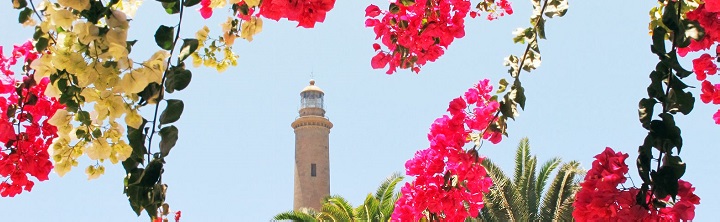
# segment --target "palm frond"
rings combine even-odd
[[[516,153],[515,160],[516,167],[515,165],[514,179],[512,182],[516,184],[521,184],[524,179],[525,166],[526,160],[530,159],[529,145],[529,141],[527,137],[524,138],[523,137],[519,143]]]
[[[533,221],[537,218],[538,210],[538,202],[539,204],[538,196],[536,196],[535,188],[536,179],[535,175],[536,171],[537,159],[535,156],[532,156],[525,165],[526,169],[525,168],[526,174],[524,177],[526,180],[522,188],[523,192],[521,193],[526,203],[527,210],[526,210],[528,214],[529,220]]]
[[[379,202],[378,208],[383,209],[394,209],[394,204],[393,197],[395,192],[395,188],[398,183],[404,178],[398,171],[387,178],[381,184],[378,188],[376,192],[375,197]],[[383,213],[385,211],[379,210]]]
[[[379,202],[372,194],[368,194],[363,204],[359,206],[355,209],[356,214],[356,218],[360,221],[377,221],[378,219],[378,214],[380,214],[379,209]]]
[[[524,207],[526,204],[522,197],[518,192],[518,190],[515,186],[503,172],[500,168],[487,158],[483,160],[482,165],[485,167],[488,174],[492,179],[494,183],[493,187],[491,187],[490,192],[485,195],[485,199],[486,205],[491,206],[490,210],[492,214],[495,214],[495,217],[502,221],[526,221],[528,217],[527,209]]]
[[[574,200],[574,195],[571,196],[571,197],[564,200],[561,206],[557,215],[555,215],[556,220],[554,221],[573,221],[574,217],[573,219],[572,213],[574,210],[573,204]]]
[[[341,196],[337,195],[331,195],[333,196],[326,197],[323,203],[322,210],[323,213],[329,213],[334,218],[338,219],[338,221],[349,221],[355,217],[354,210],[352,206],[346,199]]]
[[[538,198],[542,196],[545,186],[550,175],[560,164],[562,162],[561,158],[555,157],[548,161],[543,164],[539,172],[537,179],[536,187],[535,191]]]
[[[580,164],[576,161],[571,161],[571,162],[563,164],[555,177],[543,199],[543,202],[541,214],[541,220],[544,221],[557,220],[564,200],[572,196],[576,190],[574,186],[577,186],[575,178],[581,171],[579,168]]]
[[[277,214],[273,219],[276,220],[290,220],[300,222],[314,222],[318,220],[315,217],[317,213],[313,211],[307,212],[309,211],[305,211],[299,210],[301,211],[289,211]]]

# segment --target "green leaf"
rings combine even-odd
[[[158,182],[163,170],[163,161],[160,159],[153,159],[147,166],[147,167],[143,172],[137,184],[133,184],[131,185],[135,185],[143,187],[152,187]]]
[[[128,197],[128,200],[133,211],[139,216],[144,208],[145,205],[149,203],[149,198],[147,190],[150,190],[147,188],[136,186],[132,186],[130,187],[126,187],[125,192],[125,193]]]
[[[545,19],[541,17],[540,17],[536,26],[536,28],[537,34],[540,39],[546,39],[545,30]]]
[[[166,88],[165,89],[167,93],[172,93],[176,90],[180,91],[186,88],[189,84],[192,78],[192,74],[191,71],[185,69],[180,67],[174,67],[169,70],[165,84]]]
[[[638,147],[638,155],[636,163],[638,170],[640,176],[644,183],[649,183],[650,181],[651,161],[653,157],[652,154],[652,146],[653,140],[652,135],[648,134],[645,139],[643,145]]]
[[[31,17],[33,11],[29,8],[25,7],[19,14],[18,21],[21,25],[22,24],[29,20]]]
[[[183,62],[188,56],[197,50],[198,46],[198,40],[196,39],[183,39],[183,44],[180,51],[178,60],[179,62]]]
[[[653,30],[652,41],[653,39],[653,44],[651,47],[651,51],[659,56],[664,57],[667,52],[666,53],[665,40],[665,36],[668,32],[662,27],[657,27]]]
[[[156,44],[161,48],[166,50],[170,50],[172,49],[173,39],[173,34],[175,34],[175,32],[174,27],[170,27],[162,25],[157,29],[157,30],[154,36],[155,38]]]
[[[539,52],[535,50],[528,50],[524,60],[521,68],[526,71],[529,72],[532,70],[536,69],[540,66],[541,62],[541,56]],[[536,47],[537,45],[536,41],[531,43],[531,47],[534,43]]]
[[[126,41],[126,48],[128,51],[129,54],[132,50],[132,46],[133,47],[136,42],[137,44],[137,40],[132,40],[134,41]]]
[[[40,52],[44,51],[47,47],[49,42],[49,39],[44,37],[39,37],[41,38],[38,38],[35,44],[35,47],[36,51]]]
[[[655,98],[662,102],[667,101],[666,97],[662,84],[662,80],[664,77],[664,75],[658,71],[652,71],[649,77],[651,79],[651,83],[648,87],[647,89],[648,95],[650,98]]]
[[[180,4],[179,0],[174,0],[176,1],[168,2],[170,3],[162,2],[161,4],[165,10],[167,14],[176,14],[180,12]]]
[[[682,147],[682,143],[681,132],[680,128],[676,126],[674,119],[672,115],[668,113],[661,113],[659,115],[662,120],[655,120],[651,121],[650,130],[651,135],[656,141],[654,147],[658,148],[661,152],[666,153],[671,153],[671,149],[674,147],[678,147],[678,154]]]
[[[662,199],[670,195],[674,200],[678,192],[678,180],[675,176],[675,172],[671,169],[663,166],[656,172],[651,172],[651,176],[653,183],[655,191],[655,195],[658,199]]]
[[[516,103],[512,101],[509,97],[509,94],[505,94],[503,101],[500,102],[500,111],[502,115],[510,118],[514,120],[516,120],[514,118],[519,115],[518,114]]]
[[[512,87],[510,94],[510,98],[519,105],[524,110],[526,99],[524,92],[524,88],[521,85],[519,78],[516,78]]]
[[[185,0],[183,3],[184,6],[187,7],[191,7],[199,3],[200,3],[201,0]]]
[[[170,100],[166,100],[167,104],[166,108],[162,113],[160,116],[160,124],[165,124],[172,123],[178,120],[180,117],[182,113],[184,108],[184,104],[182,100],[172,99],[168,99]]]
[[[664,165],[661,167],[667,168],[671,172],[672,178],[676,179],[676,180],[681,178],[684,174],[686,170],[686,165],[679,156],[673,155],[667,155],[663,157],[663,159]]]
[[[668,97],[670,102],[668,111],[673,114],[679,111],[685,115],[688,115],[692,111],[694,107],[695,99],[691,92],[685,92],[679,89],[672,88],[669,90]],[[679,81],[675,80],[673,81]]]
[[[86,10],[84,10],[79,14],[83,17],[87,18],[88,22],[92,24],[94,24],[98,23],[100,19],[106,16],[111,16],[111,11],[104,5],[103,1],[90,1],[90,9]]]
[[[568,5],[567,0],[549,0],[549,4],[546,6],[545,11],[545,15],[551,18],[556,17],[554,16],[560,17],[564,16],[566,13],[568,9]]]
[[[496,93],[502,93],[507,89],[507,85],[509,84],[506,79],[505,80],[504,78],[499,81],[498,89]]]
[[[133,149],[133,150],[129,159],[133,159],[134,163],[131,162],[126,165],[124,161],[123,164],[126,170],[136,167],[138,163],[144,161],[144,156],[147,152],[144,142],[145,142],[145,138],[147,133],[143,133],[147,121],[143,117],[142,123],[138,129],[133,128],[127,125],[127,136],[129,144]]]
[[[100,138],[102,135],[102,133],[100,129],[99,128],[95,128],[97,129],[93,130],[92,135],[95,138]]]
[[[149,104],[155,104],[162,100],[163,96],[163,91],[161,88],[160,84],[159,84],[155,82],[154,82],[149,83],[144,90],[137,94],[140,98],[141,99],[137,103],[142,106]]]
[[[672,31],[676,31],[680,28],[678,22],[679,20],[677,12],[677,2],[670,1],[665,7],[663,12],[662,21],[664,25]]]
[[[77,120],[83,124],[84,125],[90,125],[92,120],[91,119],[89,113],[86,111],[80,111],[76,113],[77,117]]]
[[[33,40],[37,40],[36,41],[41,37],[45,35],[45,34],[39,26],[36,26],[35,31],[33,34]]]
[[[159,145],[161,154],[160,156],[161,158],[167,156],[172,148],[174,147],[178,139],[178,129],[174,126],[163,127],[159,132],[159,134],[161,138],[160,144]]]
[[[644,128],[649,129],[650,125],[650,122],[652,118],[654,107],[657,102],[655,99],[649,98],[644,98],[640,100],[639,105],[638,113],[640,122],[641,122]]]
[[[388,12],[389,11],[392,14],[396,14],[398,13],[400,9],[398,5],[394,3],[390,3],[389,8]]]
[[[176,0],[155,0],[162,3],[171,3],[176,2]]]
[[[76,137],[79,138],[84,138],[86,135],[86,131],[85,131],[81,129],[77,129],[76,132]]]
[[[407,7],[411,6],[415,4],[415,0],[400,0],[400,3],[403,5]]]
[[[671,68],[676,71],[676,75],[680,78],[684,78],[689,76],[692,72],[685,69],[681,66],[678,60],[676,51],[674,48],[669,54],[668,52],[668,57],[663,59],[664,63]]]
[[[516,78],[519,74],[519,63],[518,65],[519,60],[517,56],[513,55],[509,55],[511,56],[506,57],[504,62],[504,66],[508,66],[509,67],[508,72],[511,76],[511,77]]]

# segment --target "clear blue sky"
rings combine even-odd
[[[178,124],[180,139],[168,158],[163,179],[169,186],[167,202],[176,210],[183,210],[183,221],[268,221],[275,214],[292,208],[293,183],[294,135],[290,124],[298,115],[299,91],[306,86],[313,72],[319,87],[324,88],[327,115],[334,124],[330,135],[331,193],[343,195],[355,206],[387,176],[404,168],[404,163],[418,150],[428,146],[426,135],[433,120],[445,113],[448,102],[480,79],[489,78],[494,82],[507,77],[502,58],[512,53],[519,54],[525,47],[512,44],[511,33],[515,28],[528,26],[530,1],[513,0],[514,15],[491,22],[480,19],[467,22],[467,37],[455,41],[443,57],[424,67],[419,75],[404,71],[391,76],[370,68],[374,32],[364,27],[364,9],[370,2],[386,8],[386,0],[350,1],[340,0],[324,22],[309,31],[288,22],[265,21],[263,30],[251,44],[239,39],[234,50],[240,55],[239,65],[221,74],[205,68],[193,69],[193,80],[188,89],[168,96],[185,100],[185,111]],[[589,167],[593,157],[607,146],[631,154],[628,164],[633,165],[637,148],[642,142],[646,133],[637,119],[637,104],[649,82],[648,74],[658,61],[649,51],[650,39],[647,33],[648,11],[656,1],[629,1],[610,7],[603,1],[572,1],[567,16],[547,22],[547,41],[540,41],[543,63],[538,70],[522,77],[528,99],[526,107],[516,122],[509,123],[510,136],[498,145],[487,145],[480,151],[501,165],[508,173],[512,172],[514,149],[521,137],[529,136],[533,152],[543,161],[558,155],[565,160],[580,160],[584,167]],[[123,168],[119,165],[107,166],[106,176],[87,182],[83,167],[91,163],[85,157],[80,166],[61,178],[52,172],[49,181],[36,184],[33,191],[16,197],[0,199],[0,221],[147,221],[147,216],[135,217],[122,190]],[[720,178],[715,175],[717,158],[720,154],[715,141],[720,129],[711,118],[716,108],[700,103],[689,117],[681,116],[676,118],[685,140],[682,156],[688,166],[684,179],[693,182],[702,201],[696,212],[697,221],[713,220],[713,209],[720,209],[720,196],[716,188]],[[130,35],[141,39],[133,53],[138,61],[147,58],[156,47],[150,36],[159,24],[174,25],[171,17],[164,15],[158,2],[147,0],[139,12]],[[0,21],[4,33],[0,43],[7,47],[31,37],[30,29],[23,29],[16,23],[17,13],[5,2],[0,13],[8,18]],[[202,20],[197,11],[189,11],[182,36],[190,36],[205,23],[217,33],[227,14],[220,9],[210,20]],[[633,167],[630,175],[639,182]],[[692,85],[699,86],[694,80],[688,80]]]

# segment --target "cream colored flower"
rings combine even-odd
[[[100,139],[93,140],[91,145],[85,147],[85,152],[87,155],[91,160],[95,160],[108,159],[110,155],[112,150],[110,146],[105,139],[100,138]]]
[[[255,34],[260,33],[262,30],[262,20],[259,18],[254,16],[248,21],[244,21],[241,26],[241,37],[249,41],[250,42]]]
[[[89,44],[90,42],[99,38],[99,29],[96,25],[89,22],[84,22],[80,21],[75,24],[73,28],[73,32],[77,34],[78,38],[79,41],[84,44]]]
[[[58,3],[64,6],[66,6],[74,9],[80,11],[86,10],[90,9],[90,1],[88,0],[58,0]]]

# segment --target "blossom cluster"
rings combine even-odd
[[[622,189],[617,188],[626,181],[626,175],[629,167],[625,164],[628,154],[617,152],[608,147],[601,153],[596,155],[591,168],[587,173],[584,180],[581,184],[581,190],[576,194],[576,198],[573,204],[574,210],[573,217],[578,221],[685,221],[694,219],[695,205],[699,204],[700,198],[693,193],[695,188],[688,181],[678,180],[678,195],[675,201],[671,202],[669,196],[660,200],[669,206],[657,209],[653,206],[647,209],[637,204],[636,197],[640,190],[636,188]],[[652,192],[648,191],[647,200],[653,199]]]
[[[374,43],[373,48],[377,53],[371,60],[371,66],[375,69],[381,69],[388,66],[387,75],[395,72],[397,68],[410,69],[414,72],[419,73],[421,67],[428,62],[432,62],[439,58],[454,40],[465,36],[465,19],[470,11],[471,4],[469,0],[441,0],[419,1],[391,1],[389,10],[382,10],[376,5],[369,5],[365,11],[366,20],[364,26],[373,28],[377,39],[388,49],[383,50],[379,43]],[[477,8],[481,11],[489,11],[488,19],[492,20],[499,15],[512,14],[512,8],[507,0],[495,1],[484,0]],[[474,11],[469,14],[474,18],[478,13]]]
[[[277,21],[284,18],[290,21],[297,21],[299,27],[312,28],[319,22],[324,22],[326,15],[334,6],[335,0],[247,0],[230,0],[229,2],[245,9],[241,16],[242,19],[248,21],[250,16],[257,17],[263,17]],[[202,17],[206,19],[212,16],[212,9],[226,6],[226,0],[200,0],[201,7],[199,10]]]
[[[720,0],[706,0],[705,3],[699,5],[695,10],[689,11],[686,15],[688,20],[696,21],[704,30],[704,35],[702,39],[698,40],[691,39],[690,45],[684,48],[678,48],[678,55],[685,56],[690,52],[694,52],[707,50],[715,46],[715,54],[713,55],[706,53],[697,58],[692,60],[693,66],[693,72],[695,73],[697,80],[702,81],[702,85],[701,100],[706,103],[720,104],[720,100],[714,98],[720,98],[720,92],[716,89],[720,89],[720,84],[714,84],[708,80],[709,75],[713,75],[717,74],[718,68],[716,63],[720,54],[720,45],[715,44],[720,42]],[[715,123],[720,125],[720,108],[713,116]]]
[[[62,105],[53,98],[46,96],[44,92],[49,82],[49,78],[43,78],[36,82],[33,76],[34,70],[29,69],[29,64],[40,55],[34,49],[33,43],[29,41],[21,45],[15,45],[11,54],[5,58],[0,45],[0,144],[4,147],[0,149],[0,179],[5,178],[0,184],[0,196],[5,197],[20,194],[23,190],[31,191],[35,183],[29,180],[29,175],[40,181],[47,180],[50,172],[53,168],[48,151],[53,139],[57,137],[57,128],[47,122],[58,109],[63,109]],[[17,79],[15,74],[10,68],[19,62],[22,64],[21,80]]]
[[[469,216],[476,217],[483,205],[483,193],[488,192],[492,182],[481,163],[484,157],[478,155],[476,147],[465,151],[464,146],[474,140],[477,145],[480,135],[490,138],[494,134],[485,130],[494,119],[494,115],[499,107],[498,102],[493,100],[490,95],[492,88],[486,79],[481,81],[474,87],[469,89],[463,97],[459,97],[451,101],[448,108],[449,114],[439,118],[432,124],[428,136],[430,147],[416,152],[415,156],[406,162],[406,175],[415,176],[413,181],[405,184],[401,189],[402,195],[396,203],[392,217],[392,221],[417,221],[421,218],[426,217],[448,221],[463,221]],[[497,143],[500,139],[493,139],[492,142]]]
[[[68,107],[55,112],[47,122],[57,127],[58,137],[53,140],[51,152],[55,172],[62,176],[78,164],[77,158],[85,154],[97,163],[85,169],[89,179],[97,178],[104,173],[104,167],[98,164],[107,160],[114,164],[124,160],[130,156],[132,149],[124,139],[126,125],[137,129],[142,123],[142,116],[137,112],[141,106],[138,94],[144,90],[149,84],[161,82],[169,52],[165,50],[156,51],[147,61],[136,61],[129,56],[133,41],[128,40],[129,18],[140,3],[136,1],[119,1],[108,9],[106,15],[99,18],[91,19],[84,13],[79,13],[91,9],[88,1],[69,1],[61,0],[56,3],[45,0],[38,5],[39,15],[43,18],[36,28],[35,38],[43,39],[48,43],[39,57],[30,63],[29,67],[34,70],[34,78],[37,83],[44,78],[50,78],[45,94],[56,99]]]

